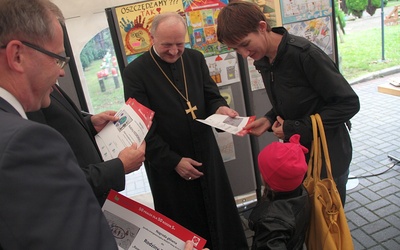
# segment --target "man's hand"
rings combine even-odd
[[[189,241],[186,241],[184,250],[193,250],[193,242],[191,240],[187,240]]]
[[[125,173],[126,174],[136,171],[142,166],[145,159],[146,142],[144,140],[138,149],[137,146],[134,142],[134,144],[130,146],[125,148],[119,153],[118,158],[122,161]]]
[[[194,166],[198,167],[202,165],[202,163],[200,163],[190,158],[182,158],[181,160],[175,168],[176,172],[183,178],[186,180],[193,180],[198,178],[204,175],[203,173],[197,170]]]
[[[239,115],[240,114],[236,111],[226,106],[220,106],[216,111],[215,113],[218,114],[224,115],[228,115],[229,117],[233,118]]]
[[[118,121],[119,117],[115,117],[116,111],[105,111],[98,114],[91,116],[91,120],[92,124],[96,130],[98,132],[99,132],[106,126],[109,121],[114,121],[112,122]]]
[[[189,240],[185,242],[185,246],[184,250],[193,250],[193,242],[190,240]],[[203,250],[209,250],[208,248],[204,248]]]

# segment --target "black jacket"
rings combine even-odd
[[[295,190],[291,192],[279,193],[275,193],[273,200],[269,200],[261,201],[253,210],[249,217],[249,228],[254,231],[252,250],[269,249],[289,249],[291,250],[302,249],[306,233],[309,225],[311,208],[308,193],[302,184]]]
[[[58,87],[59,93],[56,89],[50,94],[51,100],[50,106],[35,112],[31,112],[27,113],[28,119],[48,125],[54,128],[64,136],[70,145],[87,180],[91,186],[101,206],[106,199],[110,188],[121,192],[125,187],[125,175],[122,161],[118,158],[103,162],[102,158],[94,138],[94,135],[97,133],[90,121],[90,116],[83,117],[80,111],[69,97]]]
[[[287,141],[294,134],[300,134],[301,138],[300,143],[310,149],[312,138],[312,130],[310,114],[320,113],[325,128],[327,141],[332,165],[333,177],[339,177],[348,169],[352,156],[352,146],[346,123],[360,110],[359,98],[328,55],[315,45],[306,39],[289,34],[284,28],[272,28],[272,32],[284,35],[279,45],[277,54],[272,64],[269,63],[269,58],[265,57],[253,63],[257,70],[261,73],[267,93],[272,105],[272,109],[266,113],[265,117],[273,124],[277,116],[281,116],[284,120],[283,130]]]

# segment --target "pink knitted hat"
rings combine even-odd
[[[258,155],[258,166],[261,174],[265,182],[270,186],[273,191],[284,192],[292,191],[298,187],[302,183],[308,168],[305,158],[305,155],[309,150],[300,144],[300,135],[294,134],[287,143],[278,142],[274,142],[266,146]]]

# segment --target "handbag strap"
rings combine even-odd
[[[321,172],[322,162],[322,152],[323,152],[324,156],[325,163],[327,175],[328,178],[333,180],[333,177],[331,167],[331,163],[329,154],[328,147],[326,139],[324,127],[322,121],[322,120],[319,114],[315,114],[314,116],[317,123],[318,130],[319,134],[320,141],[322,145],[322,151],[319,151],[321,155],[320,154],[321,159],[320,157],[321,164],[317,164],[319,165],[319,171],[318,175],[320,176]]]
[[[312,174],[314,182],[314,185],[319,181],[321,180],[320,174],[321,176],[322,161],[322,157],[320,139],[318,131],[318,124],[315,115],[312,115],[311,117],[313,137],[312,146],[314,152],[313,153],[312,164],[313,166],[312,171],[313,169]]]
[[[316,169],[317,167],[318,144],[317,143],[318,137],[318,133],[317,124],[314,115],[311,115],[310,118],[311,118],[312,128],[313,138],[311,146],[309,162],[308,160],[307,180],[311,178],[311,175],[314,179],[314,173],[313,169]]]
[[[310,115],[312,126],[313,140],[311,145],[310,158],[308,164],[307,178],[313,177],[315,183],[321,179],[321,171],[322,167],[323,159],[325,160],[326,171],[327,173],[327,177],[333,180],[331,169],[331,164],[324,128],[320,114]]]

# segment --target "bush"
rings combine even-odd
[[[88,66],[89,68],[90,62],[87,56],[86,55],[86,54],[81,53],[80,56],[80,60],[84,71]]]
[[[350,13],[359,18],[361,18],[363,13],[366,9],[368,5],[368,0],[347,0],[346,3],[348,10]]]
[[[371,5],[375,7],[380,8],[381,6],[381,0],[369,0],[371,1]],[[386,6],[388,2],[388,0],[384,0],[383,3],[384,6]]]
[[[346,27],[345,15],[344,11],[342,11],[339,7],[339,5],[337,1],[335,1],[334,6],[336,15],[338,22],[339,25],[341,30],[342,30],[344,34],[345,33],[344,30],[345,25]]]

